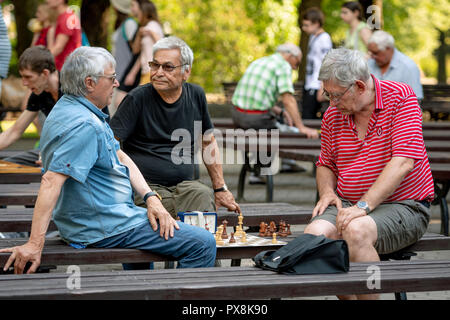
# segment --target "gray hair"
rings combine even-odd
[[[299,57],[302,53],[301,49],[298,46],[291,43],[284,43],[286,44],[279,45],[276,50],[276,52],[281,53],[286,53],[291,54],[296,57]]]
[[[104,75],[105,68],[110,67],[115,68],[116,62],[113,56],[106,49],[99,47],[92,47],[82,46],[73,51],[67,58],[62,68],[60,76],[61,86],[61,90],[63,93],[78,96],[87,96],[87,91],[85,81],[86,77],[90,77],[97,83],[100,76]]]
[[[160,50],[168,50],[177,49],[180,51],[181,59],[181,64],[183,65],[182,70],[183,74],[187,70],[192,68],[194,57],[192,49],[182,40],[180,38],[173,36],[169,36],[171,37],[166,37],[161,39],[154,44],[153,49],[153,56],[155,56],[155,53]]]
[[[394,48],[395,46],[395,41],[392,35],[386,32],[381,30],[376,30],[372,35],[368,41],[368,44],[372,43],[376,44],[379,50],[383,51],[387,48]]]
[[[335,81],[337,85],[345,87],[352,85],[356,80],[360,80],[366,82],[370,77],[369,69],[365,58],[361,52],[357,50],[352,50],[344,48],[340,48],[336,49],[331,49],[323,59],[318,78],[321,81],[329,81],[327,80]]]

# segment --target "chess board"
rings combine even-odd
[[[236,242],[234,243],[229,243],[230,237],[230,235],[228,235],[228,239],[223,239],[224,244],[222,245],[216,244],[217,247],[234,247],[255,246],[269,246],[271,245],[276,246],[283,245],[287,244],[287,242],[278,240],[279,237],[277,237],[277,243],[275,244],[272,243],[272,238],[265,238],[257,236],[250,235],[246,234],[247,242],[243,243],[240,237],[235,237]]]

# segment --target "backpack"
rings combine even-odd
[[[318,274],[339,273],[348,272],[349,268],[349,256],[347,243],[343,240],[334,240],[326,238],[323,235],[317,236],[310,234],[302,234],[278,250],[269,250],[261,252],[252,259],[255,263],[257,267],[264,269],[286,274]]]

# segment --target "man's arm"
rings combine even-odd
[[[154,231],[156,231],[158,227],[155,219],[159,219],[160,229],[160,236],[168,240],[169,236],[174,237],[174,228],[179,229],[179,227],[177,223],[167,211],[157,197],[151,196],[146,201],[148,217]],[[138,168],[129,156],[120,149],[116,152],[120,162],[128,168],[130,173],[130,181],[133,188],[142,198],[146,193],[151,192],[151,190]]]
[[[365,201],[371,210],[373,210],[380,204],[393,194],[409,172],[413,170],[414,166],[414,160],[409,158],[401,157],[393,157],[386,165],[379,176],[374,183],[361,198],[361,201]],[[336,222],[336,226],[340,235],[352,219],[366,215],[366,211],[355,206],[339,210]]]
[[[20,116],[16,121],[13,126],[8,129],[0,134],[0,150],[5,149],[19,139],[30,124],[37,116],[37,112],[30,111],[25,109]]]
[[[318,131],[314,129],[304,126],[304,125],[301,119],[300,114],[298,111],[297,103],[294,97],[290,92],[287,92],[282,94],[281,98],[286,110],[289,114],[291,117],[294,124],[299,130],[302,133],[306,134],[308,138],[312,138],[316,139],[319,138]]]
[[[341,201],[335,192],[337,185],[337,178],[334,173],[331,169],[325,166],[319,166],[316,171],[316,179],[317,187],[319,195],[319,200],[314,209],[313,210],[312,217],[315,217],[317,215],[321,215],[329,205],[335,205],[339,210],[342,206]]]
[[[43,176],[34,210],[30,237],[27,243],[21,246],[3,249],[0,252],[13,252],[4,266],[5,272],[14,261],[14,272],[17,274],[22,274],[27,262],[31,260],[32,264],[27,273],[34,273],[39,266],[42,252],[44,246],[46,233],[51,219],[52,213],[60,194],[62,187],[68,176],[48,170]]]
[[[213,189],[217,189],[222,187],[225,183],[223,176],[223,171],[220,159],[220,154],[218,146],[213,134],[205,134],[202,139],[202,155],[204,163],[206,167],[211,180]],[[216,209],[220,207],[226,207],[230,211],[241,213],[241,210],[239,206],[236,202],[231,192],[228,190],[214,193]]]

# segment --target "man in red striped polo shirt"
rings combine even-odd
[[[422,114],[413,90],[408,85],[390,81],[380,81],[370,74],[365,58],[357,51],[341,48],[330,51],[324,59],[320,71],[319,80],[323,81],[324,94],[330,101],[330,105],[322,120],[321,154],[317,164],[317,185],[320,198],[313,211],[313,221],[305,228],[305,233],[322,234],[329,238],[346,240],[349,247],[350,260],[354,262],[379,261],[379,254],[394,252],[416,242],[426,231],[430,215],[430,203],[434,195],[433,181],[422,134]],[[361,298],[373,298],[377,296],[366,296]]]

